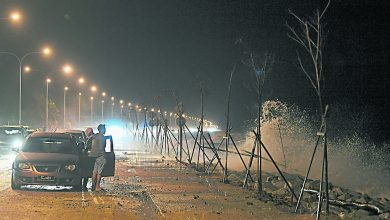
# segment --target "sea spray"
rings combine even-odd
[[[337,185],[359,191],[375,197],[385,197],[390,198],[390,162],[389,158],[388,145],[379,146],[364,135],[364,129],[365,120],[369,120],[370,115],[359,112],[355,114],[341,111],[346,107],[336,106],[327,121],[328,129],[329,163],[329,178],[332,183]],[[317,137],[316,134],[319,128],[321,119],[318,115],[294,105],[289,105],[277,100],[275,101],[266,101],[263,105],[262,128],[262,141],[267,147],[273,157],[278,163],[283,171],[303,175],[306,173],[314,148]],[[309,178],[316,179],[320,179],[323,150],[323,143],[320,141]],[[254,140],[253,132],[249,131],[244,142],[240,145],[240,150],[247,151],[251,151]],[[274,166],[265,160],[264,167],[266,171],[275,172]],[[251,126],[251,130],[255,129],[256,120]]]

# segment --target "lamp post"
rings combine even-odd
[[[91,124],[93,124],[93,103],[94,97],[92,96],[91,95],[90,100],[91,108],[90,106],[91,111],[90,114],[91,120]]]
[[[101,108],[101,120],[103,123],[104,119],[104,103],[105,103],[104,99],[106,95],[106,92],[102,92]]]
[[[91,124],[93,124],[93,102],[94,98],[92,95],[90,99],[91,101]],[[93,93],[97,92],[97,88],[94,84],[92,87],[91,85],[91,89],[90,87],[92,93],[95,94]]]
[[[114,110],[115,102],[114,104],[115,98],[116,97],[111,97],[112,104],[111,107],[111,118],[114,118]]]
[[[19,125],[21,125],[22,115],[21,117],[22,99],[22,66],[24,59],[31,55],[35,54],[39,54],[50,55],[52,50],[46,47],[41,52],[35,51],[37,52],[31,52],[27,53],[21,57],[20,57],[13,53],[9,52],[0,52],[0,54],[5,54],[10,55],[16,58],[19,64],[19,117],[18,121]]]
[[[101,100],[101,120],[103,123],[104,119],[104,100]]]
[[[66,126],[66,92],[67,92],[69,88],[66,86],[64,88],[64,101],[63,99],[64,103],[64,108],[63,123],[63,128],[67,127]]]
[[[123,103],[125,101],[121,100],[120,101],[121,108],[120,113],[120,118],[122,118],[123,114],[123,106],[124,108]]]
[[[49,84],[51,83],[51,79],[49,78],[47,78],[46,81],[46,116],[45,120],[46,130],[47,132],[49,128],[49,121],[48,123],[49,113]]]
[[[80,91],[78,94],[78,125],[80,129],[81,126],[81,98],[82,94]],[[82,86],[80,85],[84,84],[85,80],[83,77],[80,77],[78,80],[79,85]]]
[[[81,98],[82,94],[83,93],[79,92],[78,97],[78,125],[80,129],[81,126]]]
[[[131,119],[130,115],[131,117],[131,105],[132,105],[129,101],[128,106],[128,118],[130,122],[131,120],[129,119]]]

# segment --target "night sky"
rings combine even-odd
[[[300,48],[287,37],[286,21],[294,25],[294,21],[288,13],[288,8],[300,15],[311,15],[316,8],[324,8],[326,1],[279,0],[237,1],[183,1],[83,0],[24,0],[1,0],[0,17],[6,17],[10,10],[17,9],[23,13],[23,24],[15,27],[2,19],[0,26],[0,51],[14,52],[20,56],[47,44],[53,47],[55,56],[47,60],[37,56],[31,56],[24,62],[37,71],[23,77],[24,89],[23,100],[24,108],[30,111],[22,113],[26,123],[38,123],[32,118],[42,110],[39,103],[45,91],[44,75],[68,61],[74,66],[77,75],[82,75],[112,96],[148,106],[156,106],[156,97],[160,97],[161,107],[169,112],[174,110],[175,98],[170,91],[174,91],[177,97],[184,102],[189,114],[198,115],[200,106],[199,81],[203,81],[207,91],[205,105],[206,117],[220,124],[224,123],[228,77],[233,65],[244,57],[244,48],[234,43],[240,38],[257,54],[271,53],[275,58],[273,69],[267,78],[264,93],[266,99],[276,99],[306,107],[317,108],[316,98],[310,85],[296,64],[296,50]],[[389,62],[390,4],[385,1],[347,1],[333,0],[325,18],[327,37],[324,54],[324,73],[326,77],[326,102],[330,104],[345,103],[355,110],[370,109],[377,115],[376,120],[367,126],[375,128],[379,136],[386,136],[390,128],[387,122],[389,103]],[[18,72],[16,58],[0,55],[0,122],[17,121]],[[251,82],[249,68],[240,64],[233,80],[232,99],[232,118],[234,127],[242,128],[245,120],[251,119],[256,113],[255,96],[248,86]],[[52,96],[61,110],[61,94],[65,83],[71,87],[70,96],[75,98],[79,89],[74,82],[75,78],[67,78],[57,73],[52,86]]]

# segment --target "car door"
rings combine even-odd
[[[108,144],[106,144],[106,154],[105,152],[106,163],[104,168],[102,172],[102,176],[104,177],[113,176],[115,175],[115,157],[114,146],[112,136],[107,136],[106,135]]]
[[[113,140],[111,136],[105,136],[107,137],[106,142],[107,140],[105,157],[106,159],[106,163],[102,172],[102,176],[106,177],[115,175],[115,157]],[[92,176],[92,172],[94,167],[95,159],[94,157],[90,157],[88,156],[89,152],[85,152],[81,157],[81,161],[80,163],[81,167],[81,171],[80,173],[82,177],[90,177]]]

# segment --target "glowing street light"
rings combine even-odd
[[[8,17],[1,17],[0,20],[8,20],[12,23],[18,23],[22,20],[22,16],[20,12],[16,11],[12,11],[9,15]]]
[[[91,86],[91,90],[92,92],[96,92],[97,91],[97,87],[95,86]]]
[[[9,17],[9,21],[10,19],[11,21],[17,23],[15,22],[20,22],[21,18],[22,17],[20,13],[16,11],[15,11],[11,13]]]
[[[47,78],[46,81],[46,118],[45,122],[46,126],[46,131],[48,131],[49,127],[48,121],[49,111],[49,83],[51,83],[51,79],[49,78]]]
[[[73,69],[71,65],[67,64],[63,66],[62,69],[65,74],[67,74],[67,75],[72,73],[73,71]]]
[[[50,47],[45,47],[42,49],[42,53],[47,56],[51,55],[52,53],[52,51]]]
[[[36,54],[42,54],[46,56],[49,54],[44,53],[44,49],[43,51],[38,51],[30,52],[25,54],[21,57],[11,52],[0,52],[0,54],[5,54],[10,55],[14,57],[18,60],[19,66],[19,119],[18,121],[20,126],[22,118],[21,114],[22,104],[22,68],[24,59],[31,55]],[[14,19],[18,18],[17,17],[15,14]]]
[[[81,77],[78,79],[78,83],[81,85],[84,84],[85,80],[83,77]]]
[[[29,71],[30,73],[31,69],[29,66],[25,66],[24,68],[24,72],[28,73]]]

